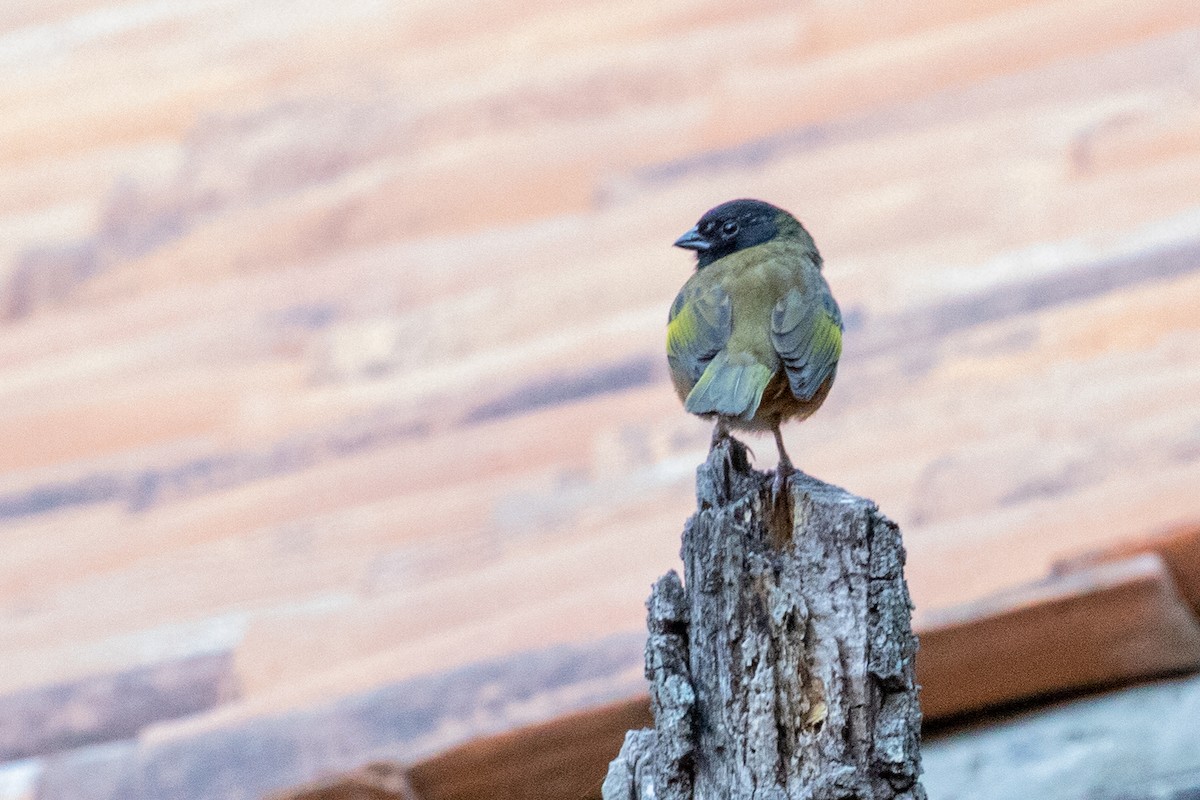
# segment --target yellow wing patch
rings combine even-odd
[[[680,310],[669,323],[667,329],[667,351],[669,355],[678,355],[688,350],[695,341],[698,331],[696,315],[689,305],[683,304]]]
[[[689,387],[700,378],[708,364],[725,345],[729,338],[731,327],[731,312],[729,299],[723,290],[716,288],[700,291],[690,290],[686,285],[673,304],[668,322],[666,347],[673,378],[679,387]]]
[[[818,316],[813,334],[813,347],[814,351],[824,354],[827,359],[835,362],[839,360],[842,350],[843,335],[841,324],[830,314],[826,312]]]

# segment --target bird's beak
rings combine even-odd
[[[674,242],[674,246],[686,249],[698,251],[704,251],[710,249],[712,245],[704,238],[699,233],[697,227],[693,227],[685,233]]]

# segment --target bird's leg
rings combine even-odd
[[[710,444],[710,452],[726,439],[732,438],[727,422],[723,418],[719,418],[714,427],[712,438]],[[751,459],[755,458],[751,448],[743,442],[738,443],[744,448]]]
[[[785,448],[781,432],[780,425],[777,421],[772,428],[779,455],[779,459],[773,484],[773,490],[776,496],[782,495],[786,487],[787,480],[795,470]]]
[[[714,427],[710,444],[710,451],[730,435],[726,422],[722,419],[718,417]]]

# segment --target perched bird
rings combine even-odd
[[[809,233],[790,213],[762,201],[741,198],[713,208],[673,244],[697,253],[697,269],[680,291],[670,309],[667,336],[668,363],[675,388],[688,412],[716,420],[714,446],[730,429],[771,430],[780,452],[774,487],[779,492],[793,469],[779,427],[784,420],[807,418],[821,406],[833,382],[842,347],[843,317],[821,272],[822,260]]]

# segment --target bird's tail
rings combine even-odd
[[[731,357],[721,351],[713,358],[696,384],[687,396],[685,403],[686,410],[695,414],[715,413],[724,416],[752,419],[760,404],[763,393],[773,374],[771,369],[759,363],[747,354],[738,354]]]

